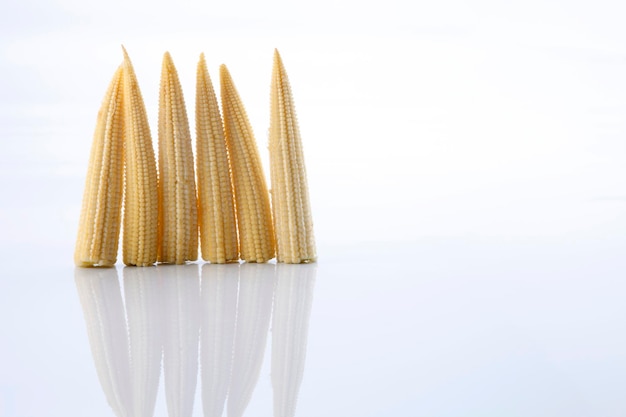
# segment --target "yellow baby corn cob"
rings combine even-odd
[[[226,66],[222,65],[220,69],[221,91],[222,105],[224,116],[225,135],[230,159],[234,185],[241,258],[249,262],[265,262],[274,257],[275,249],[274,234],[267,188],[261,165],[260,157],[247,115]]]
[[[126,165],[125,180],[124,222],[123,245],[123,260],[126,265],[146,266],[155,263],[157,258],[157,234],[158,212],[157,175],[155,158],[147,116],[143,100],[132,64],[128,55],[124,49],[124,96],[125,118],[125,159]]]
[[[109,86],[98,115],[91,152],[75,251],[75,262],[77,266],[87,267],[94,266],[111,266],[115,264],[117,256],[120,226],[121,206],[123,190],[123,70],[121,65],[117,70]]]
[[[203,54],[201,54],[197,69],[196,100],[196,146],[198,189],[198,213],[200,232],[202,258],[213,263],[233,262],[238,260],[238,243],[232,182],[222,120],[218,104]]]
[[[271,117],[269,135],[270,167],[272,191],[272,203],[276,234],[277,262],[294,263],[314,262],[316,258],[316,252],[305,167],[300,134],[289,82],[279,53],[275,49],[271,90]]]
[[[196,261],[198,253],[198,223],[195,178],[191,139],[184,99],[177,72],[170,54],[166,52],[163,58],[160,91],[158,139],[159,151],[159,184],[158,189],[159,211],[159,241],[158,262],[182,264],[186,261]]]

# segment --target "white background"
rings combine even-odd
[[[156,141],[156,125],[160,64],[163,52],[169,49],[179,70],[190,112],[194,106],[195,67],[200,52],[205,52],[212,77],[216,82],[219,63],[227,63],[246,106],[265,161],[269,110],[269,86],[273,47],[280,49],[294,90],[308,166],[319,243],[413,239],[422,236],[492,235],[511,237],[570,235],[574,238],[625,229],[624,212],[626,182],[625,103],[626,30],[620,22],[625,11],[619,2],[520,2],[504,5],[499,2],[443,2],[412,6],[407,2],[318,2],[300,5],[289,3],[119,2],[93,3],[61,1],[50,3],[25,2],[3,6],[1,52],[1,179],[5,190],[0,221],[7,245],[37,241],[73,243],[95,117],[109,80],[121,59],[121,43],[127,47],[137,71]]]
[[[162,54],[168,49],[179,71],[192,121],[196,67],[199,54],[204,51],[214,83],[221,63],[227,64],[246,107],[265,163],[269,114],[269,89],[273,48],[279,48],[292,84],[304,144],[320,259],[312,321],[310,362],[337,371],[349,397],[337,396],[330,388],[323,392],[335,414],[311,399],[301,412],[331,415],[405,415],[555,415],[625,416],[623,393],[626,388],[625,331],[626,166],[626,5],[617,1],[446,1],[414,3],[406,1],[227,2],[57,1],[25,1],[0,4],[0,259],[3,263],[0,375],[0,388],[32,393],[57,392],[53,406],[30,413],[39,416],[72,415],[63,397],[74,385],[26,365],[41,341],[39,314],[55,312],[51,340],[82,340],[72,355],[84,355],[84,366],[91,366],[72,278],[72,255],[95,116],[109,81],[122,59],[121,43],[127,48],[135,67],[156,142],[158,87]],[[496,338],[489,351],[506,366],[537,372],[519,385],[513,381],[498,403],[469,401],[468,387],[484,386],[458,377],[465,368],[447,363],[440,347],[454,345],[457,326],[477,330],[470,339],[481,340],[480,329],[500,315],[526,329],[521,336]],[[461,301],[445,297],[460,290],[469,294],[465,326],[433,311],[442,305],[417,302],[420,294],[431,294],[453,310]],[[526,368],[513,353],[516,337],[535,339],[542,359]],[[418,316],[435,314],[425,333],[449,335],[431,346],[412,339]],[[365,383],[369,374],[358,372],[371,364],[371,378],[399,379],[393,392]],[[103,401],[92,369],[88,378],[70,365],[54,370],[90,380],[94,400]],[[455,381],[452,385],[415,382],[421,371]],[[565,370],[540,389],[535,381],[546,381],[545,362]],[[320,371],[311,375],[308,395],[329,384]],[[396,350],[385,343],[395,338],[408,348]],[[421,395],[401,391],[406,386],[422,386]],[[9,417],[30,417],[29,411],[4,412]],[[477,378],[491,389],[501,380]],[[51,360],[71,355],[59,347]],[[549,409],[547,397],[566,408]],[[97,403],[103,415],[112,415],[105,405]],[[328,348],[344,334],[338,350]],[[449,368],[428,368],[429,360]]]

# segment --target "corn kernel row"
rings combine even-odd
[[[132,64],[124,49],[124,60],[112,79],[99,112],[92,147],[75,252],[75,263],[79,266],[112,266],[116,263],[121,220],[123,216],[123,261],[126,265],[147,266],[156,262],[180,264],[198,259],[198,233],[202,258],[210,263],[246,262],[266,262],[276,256],[278,262],[299,263],[315,261],[316,255],[302,147],[290,87],[280,55],[275,51],[271,90],[270,155],[272,184],[271,197],[267,187],[256,142],[245,109],[226,65],[220,66],[221,112],[203,54],[198,64],[196,78],[196,153],[195,170],[189,125],[181,85],[171,55],[166,52],[163,59],[159,100],[158,143],[158,171],[145,107]]]

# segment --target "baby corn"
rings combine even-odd
[[[198,195],[198,213],[202,258],[213,263],[224,263],[237,261],[239,256],[237,230],[232,182],[227,150],[224,135],[224,129],[219,107],[205,61],[202,53],[197,69],[196,100],[196,144]]]
[[[86,183],[75,251],[75,262],[77,266],[112,266],[116,262],[118,247],[123,186],[123,71],[121,65],[112,79],[99,111],[91,151]]]
[[[299,129],[289,82],[279,53],[275,49],[271,89],[271,116],[269,134],[269,142],[272,203],[277,247],[277,262],[300,263],[316,261],[316,253],[305,166]]]
[[[159,155],[159,176],[158,191],[159,213],[159,241],[158,262],[182,264],[186,261],[196,261],[198,252],[198,226],[195,175],[190,132],[183,94],[176,69],[169,53],[165,52],[163,59],[160,90],[158,135]]]
[[[125,177],[124,224],[123,243],[123,260],[126,265],[146,266],[155,263],[157,258],[157,234],[158,212],[157,175],[155,158],[147,116],[143,100],[132,64],[124,49],[124,96],[125,118],[125,160],[126,164]]]
[[[222,115],[202,53],[196,71],[196,165],[195,170],[188,118],[178,73],[168,51],[163,56],[159,101],[158,134],[159,159],[158,172],[146,110],[131,60],[123,47],[124,60],[111,81],[99,112],[93,141],[74,257],[77,266],[112,266],[116,262],[121,224],[123,220],[123,261],[126,265],[147,266],[156,262],[180,264],[197,259],[199,239],[203,259],[212,263],[235,262],[239,259],[249,262],[265,263],[275,256],[279,263],[308,263],[317,260],[303,151],[290,85],[279,53],[275,50],[271,86],[269,143],[272,190],[268,191],[256,142],[243,104],[226,65],[220,66],[220,79]]]
[[[221,93],[226,140],[231,163],[235,193],[235,199],[239,236],[241,259],[250,262],[265,262],[274,257],[275,251],[274,235],[268,191],[262,169],[260,157],[247,115],[226,66],[222,65],[220,69]]]

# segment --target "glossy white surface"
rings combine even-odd
[[[4,314],[0,318],[4,341],[0,349],[2,417],[82,415],[103,416],[152,414],[127,411],[155,407],[155,416],[219,415],[223,406],[230,415],[287,415],[306,416],[326,415],[523,416],[624,416],[623,390],[626,386],[626,326],[624,237],[589,242],[467,239],[429,239],[400,246],[364,246],[349,248],[325,248],[326,258],[316,265],[243,265],[100,269],[96,270],[23,265],[2,281],[0,295]],[[163,372],[159,377],[159,339],[164,352]]]

